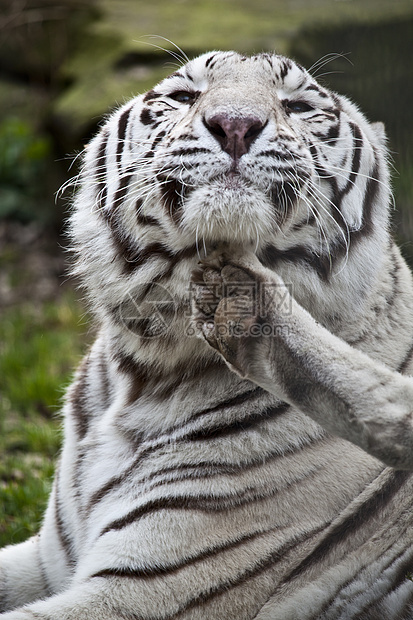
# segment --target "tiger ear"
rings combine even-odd
[[[370,124],[375,133],[378,139],[381,146],[385,147],[387,144],[387,136],[384,123],[382,122],[375,122]]]

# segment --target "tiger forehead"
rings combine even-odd
[[[171,87],[173,82],[178,86],[192,88],[194,87],[201,91],[214,86],[239,89],[247,88],[251,90],[252,86],[262,91],[272,88],[282,88],[287,92],[293,92],[311,83],[317,84],[302,67],[290,59],[279,55],[262,54],[249,57],[233,52],[214,52],[209,54],[205,54],[191,61],[180,70],[169,76],[164,83],[167,88]]]
[[[279,55],[262,54],[249,57],[236,54],[217,53],[212,55],[205,55],[193,61],[194,77],[197,73],[206,75],[210,83],[230,83],[235,85],[260,83],[264,86],[282,86],[288,90],[294,90],[300,88],[309,81],[309,75],[303,68],[290,59]],[[192,63],[188,63],[187,70],[191,76]]]

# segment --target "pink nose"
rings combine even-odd
[[[263,122],[257,118],[253,117],[246,117],[232,118],[224,114],[218,114],[204,120],[204,124],[210,132],[219,143],[222,149],[227,153],[236,161],[243,155],[248,152],[251,145],[261,132],[265,126]]]

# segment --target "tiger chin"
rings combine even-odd
[[[75,274],[82,280],[97,326],[97,338],[77,371],[64,403],[64,442],[44,520],[38,536],[0,551],[0,620],[190,620],[410,620],[413,616],[412,478],[413,458],[413,291],[411,274],[390,234],[389,207],[391,196],[386,139],[381,123],[372,123],[346,98],[328,90],[293,60],[272,53],[246,57],[233,52],[211,52],[192,60],[147,93],[131,100],[110,116],[85,150],[70,222]]]

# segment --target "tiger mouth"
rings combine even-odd
[[[250,182],[237,171],[231,171],[227,173],[216,178],[214,181],[223,186],[221,187],[226,190],[241,190],[245,188],[245,185],[250,185]]]
[[[230,170],[229,172],[217,175],[210,179],[206,186],[219,191],[220,192],[244,192],[247,188],[257,191],[262,191],[260,188],[244,175],[237,170]]]
[[[273,203],[278,204],[281,200],[289,202],[292,204],[295,200],[296,191],[298,185],[297,180],[293,183],[286,179],[271,182],[264,187],[259,184],[237,170],[231,169],[230,171],[217,174],[202,183],[195,183],[189,180],[184,182],[174,177],[158,174],[157,177],[160,187],[161,198],[167,208],[171,212],[183,206],[187,198],[195,191],[200,189],[242,192],[248,189],[268,196]]]
[[[178,214],[184,207],[185,203],[196,190],[203,189],[221,192],[244,192],[248,188],[252,188],[254,184],[237,170],[230,170],[229,172],[217,174],[203,183],[197,184],[189,182],[183,182],[175,178],[158,174],[157,178],[160,185],[161,193],[161,199],[165,207],[172,216],[174,220],[178,218]]]
[[[217,174],[202,183],[183,182],[175,178],[158,176],[161,200],[165,209],[178,229],[187,234],[202,235],[204,239],[227,239],[230,233],[232,241],[234,236],[241,240],[250,239],[260,230],[260,237],[270,235],[287,221],[290,215],[294,212],[299,199],[297,184],[285,180],[273,181],[264,186],[247,177],[242,171],[232,169],[226,172]]]

